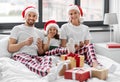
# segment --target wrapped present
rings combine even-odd
[[[63,76],[66,70],[71,69],[71,67],[70,63],[64,63],[63,68],[60,70],[59,75],[59,76]]]
[[[92,77],[96,77],[102,80],[106,80],[108,76],[108,69],[102,68],[103,69],[99,69],[93,68],[92,71]]]
[[[71,62],[71,68],[78,67],[83,67],[84,65],[84,57],[85,56],[81,55],[71,53],[66,55],[61,55],[61,60],[65,60],[69,59]]]
[[[73,57],[69,57],[66,59],[70,60],[70,64],[71,68],[72,68],[76,67],[76,63],[77,63],[75,58]]]
[[[88,80],[90,77],[90,69],[85,69],[77,68],[73,68],[75,69],[67,70],[65,71],[64,78],[67,79],[79,80],[81,82]]]
[[[60,57],[62,61],[67,60],[67,55],[61,55]]]
[[[111,44],[107,44],[108,48],[120,48],[120,43],[109,43]]]

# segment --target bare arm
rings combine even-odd
[[[17,40],[12,38],[9,39],[8,46],[8,51],[12,53],[19,51],[23,46],[28,45],[28,46],[32,44],[33,41],[33,37],[31,37],[26,40],[19,43],[17,43]]]
[[[44,53],[43,44],[42,40],[39,38],[37,40],[38,52],[40,55]]]
[[[66,47],[67,40],[65,39],[61,39],[61,47]]]
[[[49,49],[50,43],[50,39],[51,39],[48,35],[48,39],[46,44],[44,44],[44,51],[50,50]]]

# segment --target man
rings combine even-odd
[[[14,27],[11,32],[8,45],[8,51],[14,54],[12,56],[13,59],[22,63],[28,67],[31,71],[35,72],[40,75],[43,76],[47,75],[48,72],[50,67],[51,67],[51,59],[46,57],[41,57],[37,56],[38,52],[39,54],[43,54],[44,52],[43,48],[43,44],[42,42],[44,38],[44,34],[34,26],[35,24],[36,19],[37,21],[38,16],[38,12],[36,8],[32,6],[28,6],[30,7],[25,8],[22,13],[23,18],[25,19],[25,23]]]

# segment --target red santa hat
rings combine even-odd
[[[59,26],[57,24],[55,20],[51,20],[47,21],[44,25],[44,29],[47,33],[48,31],[51,27],[55,27],[58,31],[59,30]]]
[[[22,17],[24,18],[26,15],[27,14],[31,12],[33,12],[37,14],[38,17],[38,11],[35,7],[31,6],[29,6],[25,8],[22,12]]]
[[[68,13],[70,10],[76,10],[81,14],[79,15],[83,16],[83,12],[81,7],[77,5],[70,5],[68,9]]]

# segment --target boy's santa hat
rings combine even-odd
[[[29,6],[25,8],[22,12],[22,17],[24,18],[26,15],[27,14],[31,12],[37,13],[36,14],[38,17],[38,11],[35,7],[31,6]]]
[[[55,27],[58,31],[59,29],[59,27],[56,21],[54,20],[51,20],[47,21],[44,25],[44,29],[47,33],[48,31],[51,27]]]
[[[68,9],[68,13],[70,10],[76,10],[81,14],[79,15],[83,16],[83,12],[81,7],[77,5],[70,5]]]

